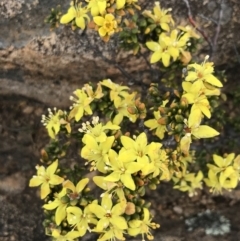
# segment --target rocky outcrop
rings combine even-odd
[[[118,62],[129,73],[132,75],[135,80],[142,81],[144,73],[147,75],[143,78],[148,78],[146,62],[143,58],[139,58],[132,55],[128,55],[117,52],[114,40],[110,41],[107,45],[101,41],[95,33],[85,34],[78,30],[73,32],[67,27],[61,27],[57,30],[53,32],[49,31],[49,27],[44,24],[44,18],[48,15],[51,8],[61,4],[63,9],[67,9],[68,5],[68,1],[50,0],[33,1],[29,0],[2,0],[0,4],[0,94],[18,94],[41,101],[49,105],[64,106],[68,104],[68,98],[72,91],[84,82],[91,81],[97,81],[107,77],[119,82],[126,81],[126,76],[122,75],[116,65]],[[240,7],[237,0],[225,0],[213,1],[207,0],[203,1],[189,0],[192,15],[199,28],[203,30],[209,40],[211,41],[214,48],[213,59],[216,65],[228,64],[232,65],[237,62],[239,57],[240,35],[239,31],[240,21],[238,14],[240,11]],[[173,1],[162,1],[161,5],[166,8],[172,8],[174,18],[179,22],[183,21],[187,22],[188,14],[188,9],[185,1]],[[209,46],[206,41],[203,44],[202,54],[208,54],[210,50]],[[155,1],[149,1],[150,4]]]

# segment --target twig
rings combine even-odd
[[[212,22],[216,24],[218,24],[218,22],[212,18],[209,18],[205,16],[202,14],[198,14],[198,16],[205,20]]]
[[[221,0],[219,13],[217,25],[216,30],[216,32],[213,43],[213,54],[214,54],[217,48],[217,42],[221,28],[221,22],[223,15],[223,10],[222,6],[224,2],[224,0]]]
[[[205,33],[205,32],[201,30],[201,29],[197,27],[192,15],[192,14],[189,2],[188,0],[183,0],[186,5],[186,6],[188,10],[188,15],[189,21],[194,28],[202,35],[208,44],[210,48],[210,52],[209,56],[211,57],[213,52],[213,46],[212,42]]]

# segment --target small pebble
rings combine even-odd
[[[183,213],[183,209],[179,206],[174,206],[173,209],[174,212],[178,214],[182,214]]]

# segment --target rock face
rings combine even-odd
[[[104,78],[112,78],[114,81],[121,82],[127,79],[119,72],[115,65],[119,63],[125,70],[132,75],[135,80],[142,81],[147,68],[146,62],[141,58],[120,53],[116,51],[116,44],[113,39],[109,44],[103,43],[95,33],[90,33],[84,34],[79,30],[73,32],[67,27],[62,26],[57,30],[53,32],[49,32],[49,26],[44,24],[44,18],[48,15],[51,8],[60,4],[65,12],[70,2],[61,0],[33,0],[1,0],[0,9],[0,94],[18,94],[41,101],[52,106],[65,106],[69,104],[68,98],[72,91],[86,81],[98,81]],[[192,15],[199,28],[203,30],[207,37],[212,42],[213,48],[213,59],[217,65],[226,64],[233,64],[237,62],[239,57],[240,35],[239,28],[240,24],[240,20],[237,14],[240,12],[240,6],[237,0],[213,1],[207,0],[203,1],[189,0]],[[165,8],[172,8],[174,18],[179,22],[183,20],[188,21],[188,10],[184,1],[162,1],[161,5]],[[204,43],[203,53],[208,54],[210,50],[208,43]],[[148,1],[151,4],[155,1]]]

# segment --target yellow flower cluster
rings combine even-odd
[[[85,84],[82,88],[75,90],[70,98],[72,104],[69,111],[48,109],[48,116],[42,115],[42,121],[52,142],[42,152],[42,162],[46,165],[36,166],[37,172],[30,180],[29,186],[33,187],[40,186],[40,197],[46,202],[43,206],[45,217],[44,224],[46,233],[58,241],[73,241],[82,237],[89,232],[99,233],[98,241],[125,240],[126,235],[134,236],[141,235],[143,239],[154,240],[152,230],[161,227],[155,223],[149,209],[150,205],[144,198],[146,188],[154,190],[160,182],[172,180],[174,188],[194,196],[203,186],[204,181],[213,193],[221,193],[223,189],[230,190],[236,187],[240,178],[240,154],[236,158],[234,153],[223,156],[213,155],[214,164],[207,164],[208,176],[204,178],[204,171],[194,168],[195,154],[191,149],[191,143],[196,139],[216,137],[219,132],[204,123],[204,118],[211,118],[212,110],[210,98],[220,95],[222,84],[214,75],[213,63],[207,61],[207,56],[202,64],[190,63],[192,45],[199,37],[191,26],[176,26],[169,10],[162,9],[157,1],[152,10],[139,11],[138,0],[75,0],[59,21],[63,24],[71,24],[73,29],[77,27],[84,30],[88,27],[96,30],[102,39],[107,42],[113,34],[120,32],[118,36],[121,47],[127,50],[133,50],[135,54],[143,48],[153,51],[149,63],[161,62],[166,70],[166,78],[171,82],[171,76],[178,78],[174,68],[185,64],[182,87],[172,90],[153,82],[142,103],[140,94],[123,85],[115,83],[106,78],[95,85]],[[97,192],[90,193],[90,187],[94,185],[101,189],[101,195]],[[80,159],[70,150],[73,146],[79,150]],[[66,168],[68,156],[72,165]],[[86,171],[92,172],[86,175]]]
[[[192,196],[197,194],[197,189],[202,189],[203,181],[210,187],[212,191],[218,193],[225,189],[232,189],[237,186],[240,173],[240,155],[235,158],[235,154],[230,154],[224,157],[213,155],[214,164],[207,164],[209,169],[207,178],[205,179],[201,170],[195,173],[189,171],[189,163],[193,164],[193,156],[189,152],[191,142],[193,137],[198,139],[212,137],[219,134],[216,130],[206,125],[200,125],[204,117],[211,118],[211,111],[208,97],[220,94],[221,83],[213,74],[213,65],[205,60],[201,65],[195,64],[188,65],[184,81],[182,95],[176,92],[179,97],[179,106],[175,99],[170,103],[169,99],[162,101],[157,110],[152,110],[154,118],[146,120],[144,123],[160,140],[164,140],[167,134],[170,135],[173,127],[181,138],[176,141],[178,147],[171,151],[158,141],[149,143],[145,131],[132,138],[128,132],[124,136],[122,132],[126,122],[135,122],[147,114],[146,108],[135,92],[129,94],[129,88],[112,82],[109,78],[98,83],[95,88],[87,83],[83,88],[74,91],[74,96],[69,98],[74,102],[68,113],[54,108],[54,113],[49,109],[49,117],[44,116],[42,122],[46,127],[51,138],[58,142],[57,137],[63,134],[75,136],[81,136],[81,146],[80,155],[85,161],[85,166],[91,171],[98,171],[101,175],[85,178],[73,177],[74,170],[70,175],[58,168],[58,159],[53,162],[46,168],[42,166],[37,166],[37,175],[33,176],[29,183],[30,187],[41,186],[41,196],[46,202],[43,207],[52,221],[46,225],[46,232],[57,240],[73,240],[83,236],[88,232],[95,232],[100,234],[98,241],[115,240],[125,240],[125,234],[132,236],[140,235],[144,238],[153,239],[152,230],[160,226],[152,221],[152,217],[144,200],[138,198],[144,195],[146,185],[153,190],[162,180],[166,181],[173,180],[174,188],[188,193]],[[88,184],[91,181],[102,190],[101,201],[90,198]],[[103,111],[102,115],[93,117],[96,108]],[[188,118],[183,118],[184,110],[189,111]],[[111,112],[110,119],[106,117],[105,112]],[[78,133],[73,133],[75,125]],[[178,110],[177,106],[185,107]],[[87,117],[92,116],[92,121]],[[172,125],[175,121],[178,125]]]
[[[111,35],[112,35],[120,30],[117,23],[122,21],[120,15],[125,14],[124,9],[132,9],[132,7],[138,7],[137,2],[139,0],[86,0],[84,7],[82,2],[78,3],[78,1],[75,2],[75,5],[71,5],[67,13],[62,16],[60,20],[60,24],[65,24],[72,23],[72,27],[75,28],[75,25],[83,30],[87,27],[87,25],[91,26],[95,25],[94,27],[98,32],[100,36],[105,42],[109,41]]]
[[[112,102],[112,109],[114,113],[113,124],[119,125],[123,120],[126,116],[131,122],[135,122],[138,117],[143,118],[145,117],[146,109],[144,104],[140,102],[136,92],[129,93],[129,88],[112,82],[110,79],[105,79],[97,84],[97,88],[93,91],[92,86],[86,83],[82,89],[78,89],[73,92],[74,96],[70,96],[70,100],[73,101],[73,105],[70,108],[70,112],[68,115],[61,110],[54,108],[54,112],[50,109],[48,109],[49,114],[48,116],[42,115],[42,121],[43,125],[47,128],[49,136],[54,140],[60,132],[62,130],[66,129],[68,133],[71,133],[71,123],[73,119],[78,122],[82,119],[84,115],[92,115],[93,111],[91,105],[96,103],[100,101],[104,96],[102,88],[104,88],[110,91],[109,96],[109,101]],[[102,127],[98,126],[99,130],[95,131],[100,133]],[[86,126],[85,126],[81,131],[83,131]]]
[[[127,203],[131,200],[126,194],[127,190],[136,191],[143,185],[138,183],[137,179],[144,177],[158,178],[160,180],[170,180],[170,174],[168,170],[168,160],[165,151],[161,149],[162,144],[153,142],[147,145],[147,138],[145,133],[141,133],[135,140],[127,136],[120,136],[122,147],[118,153],[113,149],[114,136],[109,136],[97,141],[92,135],[93,131],[91,130],[85,134],[82,141],[85,145],[81,151],[81,156],[89,162],[91,162],[92,170],[96,169],[105,176],[97,176],[93,178],[93,180],[97,186],[101,187],[105,191],[102,195],[103,197],[101,205],[95,204],[90,204],[89,209],[96,215],[99,220],[93,231],[104,233],[100,240],[107,240],[115,237],[123,241],[123,236],[124,230],[128,230],[128,234],[134,236],[141,234],[151,238],[150,228],[156,229],[158,225],[150,222],[150,215],[148,209],[143,209],[144,213],[143,220],[134,220],[127,222],[121,215],[126,212]],[[112,202],[110,197],[115,195],[115,193],[119,203],[112,207]],[[108,128],[114,130],[118,129],[118,126],[110,125],[109,123]]]
[[[203,138],[211,138],[220,134],[214,129],[206,125],[200,125],[201,121],[205,115],[209,119],[211,116],[211,112],[210,105],[208,99],[209,96],[215,96],[220,95],[219,87],[222,87],[222,83],[213,75],[213,63],[207,61],[208,57],[207,55],[204,62],[200,65],[196,64],[192,64],[188,65],[188,72],[186,77],[182,84],[184,92],[181,98],[191,105],[190,113],[188,119],[184,119],[185,126],[184,130],[186,134],[181,138],[180,145],[181,151],[187,156],[192,140],[192,136],[198,139]]]
[[[207,186],[211,187],[210,191],[217,194],[222,193],[222,189],[231,190],[237,186],[240,176],[240,156],[239,154],[236,158],[234,153],[232,153],[223,157],[222,157],[215,154],[213,156],[214,164],[207,164],[207,165],[209,169],[208,174],[208,178],[205,178],[204,180]]]
[[[30,186],[37,186],[41,185],[41,198],[45,198],[53,193],[54,185],[63,185],[61,190],[53,194],[53,200],[42,206],[45,210],[54,211],[54,218],[56,226],[52,225],[49,229],[49,235],[53,236],[56,240],[72,240],[85,235],[87,231],[93,231],[101,234],[99,240],[110,240],[117,238],[124,241],[124,233],[134,236],[140,234],[144,237],[145,234],[151,241],[154,238],[149,230],[158,228],[159,225],[151,221],[152,218],[147,208],[142,208],[143,217],[138,219],[131,215],[135,213],[134,208],[130,212],[127,206],[133,207],[136,205],[131,203],[132,195],[126,195],[130,191],[135,191],[143,186],[138,180],[148,176],[148,182],[153,178],[157,178],[160,180],[170,180],[170,174],[168,171],[168,158],[160,143],[153,142],[148,145],[146,134],[142,133],[134,139],[127,136],[121,136],[121,143],[123,147],[117,152],[112,148],[116,137],[105,135],[110,130],[118,130],[120,127],[109,122],[105,125],[98,122],[99,118],[93,118],[92,125],[89,123],[84,123],[80,129],[84,134],[82,141],[85,145],[81,151],[81,156],[92,164],[92,168],[101,172],[105,176],[94,176],[93,181],[105,191],[102,195],[102,201],[100,206],[97,200],[90,202],[86,200],[84,194],[86,191],[89,178],[82,178],[75,186],[72,181],[63,179],[55,174],[58,167],[58,161],[53,162],[46,170],[43,166],[37,168],[38,170],[37,175],[30,180]],[[66,222],[71,227],[71,231],[64,233],[57,227]],[[130,215],[126,220],[126,214]]]
[[[191,38],[200,38],[190,26],[183,27],[181,26],[174,26],[174,21],[172,18],[171,14],[168,14],[169,10],[161,9],[159,2],[155,2],[155,7],[153,8],[153,12],[146,10],[143,13],[143,15],[153,20],[155,24],[160,26],[163,31],[159,34],[159,38],[158,42],[150,41],[146,42],[147,48],[154,52],[151,57],[150,63],[155,63],[161,60],[164,66],[167,67],[172,63],[171,58],[174,61],[181,60],[184,65],[188,64],[191,59],[191,55],[189,51],[186,50],[189,44]],[[173,27],[170,31],[170,25]]]

